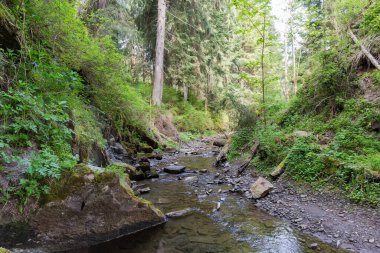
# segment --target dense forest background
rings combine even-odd
[[[295,180],[342,191],[353,200],[378,206],[380,195],[380,72],[378,62],[380,51],[380,2],[367,0],[327,0],[287,0],[282,31],[275,28],[279,18],[273,13],[271,0],[193,0],[167,1],[164,59],[164,88],[162,105],[158,107],[152,105],[153,64],[155,59],[157,2],[152,0],[70,0],[9,0],[0,2],[0,109],[0,172],[7,176],[0,191],[2,203],[16,195],[24,204],[30,197],[37,198],[49,191],[49,185],[65,171],[74,169],[77,163],[94,163],[96,150],[104,150],[112,139],[121,143],[131,155],[150,148],[161,149],[217,132],[235,131],[230,144],[229,159],[246,158],[253,143],[260,142],[259,154],[250,162],[250,166],[264,173],[269,173],[278,165],[285,166],[287,171]]]

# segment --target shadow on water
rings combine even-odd
[[[328,253],[337,252],[346,252],[326,244],[314,238],[294,230],[285,223],[257,209],[250,201],[229,193],[225,185],[215,185],[207,184],[207,181],[213,178],[213,173],[192,173],[181,175],[182,180],[178,180],[178,176],[169,175],[163,173],[158,180],[141,182],[151,188],[151,192],[143,197],[149,200],[166,213],[192,207],[194,211],[185,217],[170,219],[167,224],[129,236],[117,239],[86,249],[72,251],[69,253],[98,253],[102,252],[113,253],[123,252],[134,253],[183,253],[223,252],[244,253],[248,252],[263,253],[291,253],[316,252],[308,247],[312,243],[318,243],[319,251]],[[177,158],[179,165],[184,165],[191,170],[207,169],[211,172],[215,170],[212,166],[214,157],[192,156]],[[219,211],[215,210],[218,202],[222,203]],[[165,164],[157,164],[159,168]]]

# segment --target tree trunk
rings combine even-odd
[[[291,28],[292,48],[292,54],[293,72],[293,76],[294,94],[296,94],[298,90],[297,72],[296,69],[296,58],[295,41],[293,27],[293,22],[291,18],[291,25],[290,23]]]
[[[183,87],[184,101],[188,101],[188,94],[189,90],[188,86],[184,85]]]
[[[288,33],[286,32],[284,40],[285,53],[284,62],[284,91],[285,99],[288,100],[289,100],[289,82],[288,71],[289,65],[288,60],[289,62],[288,51]]]
[[[358,39],[349,27],[348,31],[353,41],[361,47],[361,50],[366,56],[375,67],[379,70],[380,70],[380,65],[376,58],[360,43]]]
[[[262,87],[262,94],[263,112],[264,125],[266,128],[267,122],[266,117],[266,113],[265,94],[265,82],[264,63],[264,58],[265,48],[265,44],[266,20],[266,13],[264,16],[263,30],[261,55],[261,69]]]
[[[158,15],[157,28],[156,51],[155,57],[154,76],[153,89],[152,100],[154,105],[159,106],[161,105],[163,92],[164,66],[164,56],[165,34],[166,8],[166,0],[158,0]]]

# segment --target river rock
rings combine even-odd
[[[114,143],[111,147],[111,148],[114,153],[122,155],[127,154],[127,151],[125,149],[122,144],[118,143]]]
[[[182,210],[177,211],[173,211],[173,212],[166,213],[166,217],[169,218],[177,218],[185,216],[191,213],[194,210],[191,208],[187,208]]]
[[[148,187],[143,188],[139,189],[136,191],[141,194],[145,194],[150,192],[152,190]]]
[[[131,179],[137,181],[144,180],[146,177],[145,173],[141,170],[136,170],[135,176],[134,174],[131,178]]]
[[[136,169],[140,170],[144,172],[146,172],[150,170],[150,162],[148,161],[141,161],[136,165]]]
[[[186,168],[185,166],[174,165],[170,165],[164,168],[164,172],[166,172],[170,174],[179,174],[184,172]]]
[[[214,139],[213,145],[219,147],[224,147],[226,145],[227,141],[226,139],[216,139],[215,141]]]
[[[154,149],[149,145],[147,144],[140,144],[139,150],[140,150],[145,153],[152,153]]]
[[[250,190],[253,198],[258,199],[264,197],[269,194],[269,192],[273,190],[273,185],[267,180],[262,177],[259,177],[251,186]]]
[[[146,177],[149,179],[154,178],[159,178],[159,174],[158,174],[157,170],[153,169],[150,169],[150,171],[146,173]]]
[[[116,173],[112,172],[95,173],[95,180],[90,181],[85,179],[84,175],[89,174],[89,169],[85,166],[73,170],[76,172],[67,172],[63,174],[61,181],[51,184],[51,192],[40,200],[43,204],[36,210],[31,215],[27,222],[28,231],[30,231],[30,239],[34,241],[38,240],[40,248],[41,246],[49,252],[53,252],[77,248],[85,248],[111,239],[130,234],[164,223],[166,220],[165,216],[148,202],[140,199],[133,194],[128,177],[122,178]],[[9,235],[20,231],[8,231]]]

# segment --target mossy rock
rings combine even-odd
[[[141,143],[139,149],[141,151],[145,153],[151,153],[155,150],[149,145],[144,143]]]
[[[133,180],[139,181],[145,179],[146,177],[145,173],[141,170],[138,169],[136,172],[136,174],[132,177],[130,178]]]
[[[0,246],[0,253],[13,253],[11,251],[4,248],[1,248]]]
[[[136,176],[136,171],[137,171],[135,167],[126,163],[118,162],[116,162],[112,164],[112,166],[116,166],[122,168],[126,174],[127,173],[130,177],[130,178],[134,176],[135,174]]]
[[[147,179],[148,178],[159,178],[159,175],[157,171],[158,170],[152,169],[151,168],[149,172],[146,172]]]
[[[49,251],[54,251],[76,247],[86,247],[106,241],[110,238],[116,238],[149,228],[164,223],[166,220],[164,214],[153,206],[150,202],[136,196],[131,188],[128,175],[122,174],[112,171],[99,172],[90,170],[84,166],[80,166],[72,173],[67,172],[59,182],[52,186],[50,195],[45,199],[46,203],[31,217],[29,223],[35,234],[39,234],[41,242]],[[91,230],[91,237],[87,232]],[[71,240],[67,240],[69,234]]]

